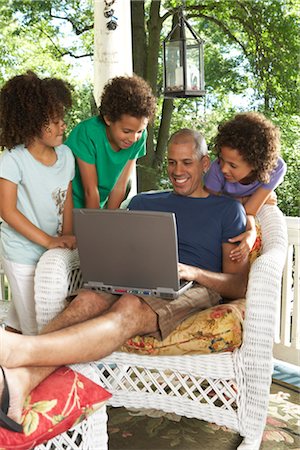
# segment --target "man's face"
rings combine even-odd
[[[184,140],[171,142],[168,148],[168,174],[174,190],[178,195],[193,197],[202,197],[204,192],[202,183],[203,171],[208,168],[209,160],[206,155],[199,160],[196,153],[194,140],[190,137],[185,137]]]

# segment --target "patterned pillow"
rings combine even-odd
[[[54,372],[36,387],[27,398],[24,405],[22,422],[23,426],[23,433],[16,433],[0,427],[0,450],[28,450],[38,445],[51,439],[55,436],[71,428],[86,418],[95,411],[104,405],[107,400],[111,397],[110,393],[81,374],[72,370],[68,367],[61,367]]]
[[[259,223],[256,218],[256,233],[257,235],[256,240],[253,246],[249,255],[249,259],[250,265],[254,262],[256,258],[260,256],[261,252],[262,244],[262,234],[261,227],[260,223]]]
[[[150,336],[137,336],[127,341],[120,349],[121,351],[149,355],[172,355],[195,354],[205,354],[218,352],[233,351],[233,349],[240,346],[242,342],[242,329],[245,310],[245,299],[241,299],[224,304],[222,304],[194,314],[185,320],[164,340],[160,341]]]

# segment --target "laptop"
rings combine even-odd
[[[174,213],[128,210],[74,209],[73,212],[75,233],[77,240],[81,268],[85,288],[100,290],[119,295],[126,293],[137,295],[153,296],[172,300],[176,298],[192,286],[193,282],[178,279],[178,255],[176,222]]]

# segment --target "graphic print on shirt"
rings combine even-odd
[[[63,217],[64,206],[67,194],[67,189],[63,190],[62,188],[58,188],[53,192],[52,193],[52,199],[54,200],[56,208],[58,221],[57,231],[57,235],[59,235],[62,233]]]

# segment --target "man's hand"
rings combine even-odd
[[[182,279],[189,281],[196,281],[199,272],[199,268],[192,266],[180,263],[178,263],[178,270],[179,278]]]

